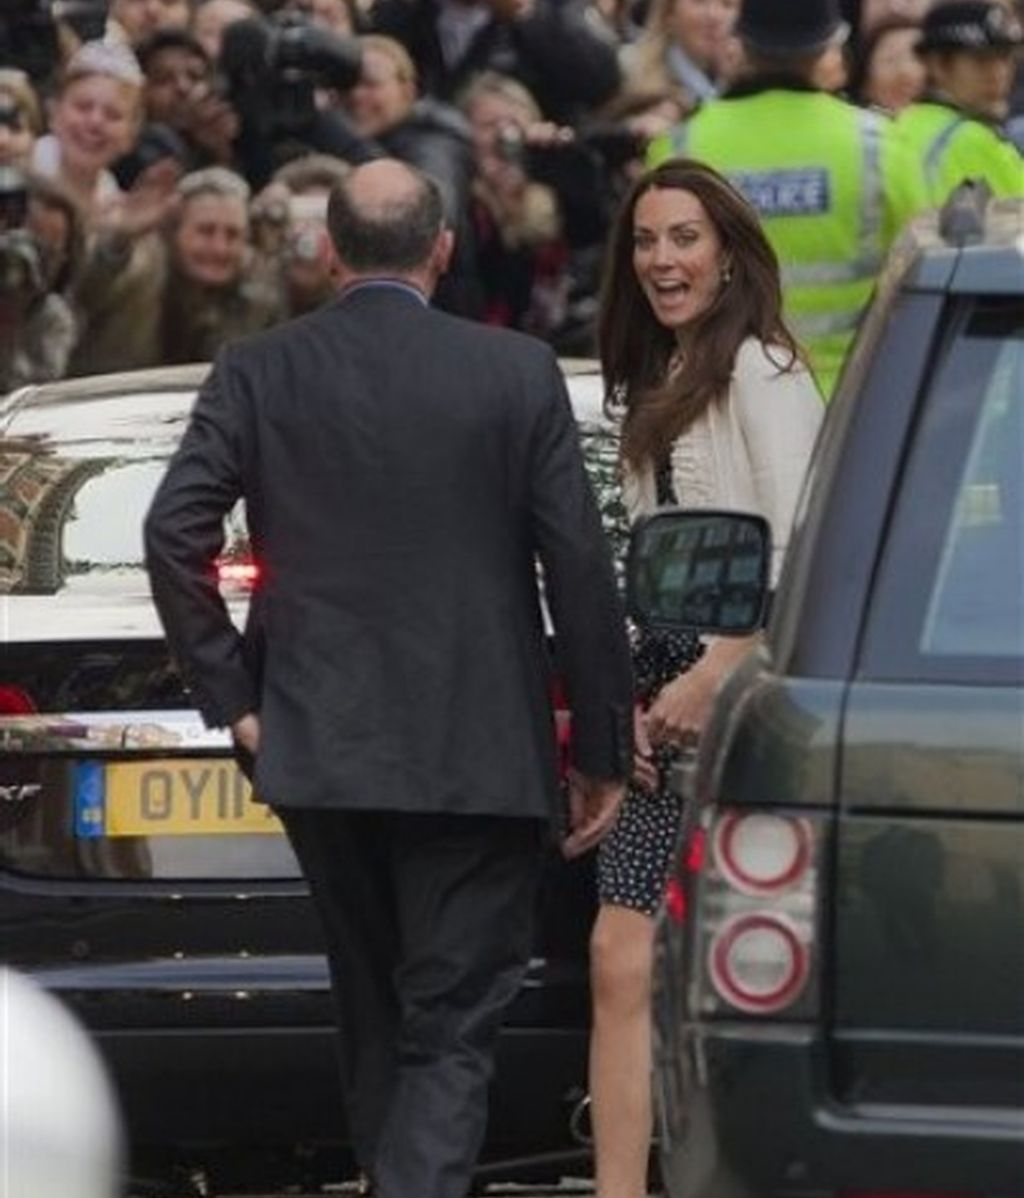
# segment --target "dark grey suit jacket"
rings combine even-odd
[[[624,623],[600,519],[585,473],[565,383],[550,349],[529,337],[476,325],[428,308],[408,288],[372,283],[354,289],[312,315],[227,347],[215,364],[145,522],[146,554],[154,596],[171,646],[208,724],[224,725],[257,710],[263,727],[254,778],[257,795],[275,805],[550,816],[557,791],[548,652],[538,605],[535,556],[543,562],[563,681],[574,713],[574,762],[585,774],[626,777],[632,763],[632,681]],[[262,571],[244,638],[234,630],[217,589],[211,564],[222,549],[223,516],[243,495],[253,547]]]

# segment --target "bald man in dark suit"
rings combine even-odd
[[[385,159],[356,169],[332,196],[328,217],[343,280],[338,299],[312,315],[227,348],[218,359],[146,521],[147,558],[155,597],[169,640],[208,724],[230,726],[241,753],[253,755],[255,791],[281,815],[324,923],[340,1025],[343,1084],[356,1154],[382,1198],[464,1198],[482,1138],[496,1034],[529,960],[536,880],[559,797],[550,692],[552,668],[540,609],[535,562],[541,561],[562,676],[574,719],[567,854],[587,851],[611,828],[632,763],[632,680],[624,624],[598,511],[587,482],[565,383],[549,348],[525,336],[475,325],[432,309],[427,301],[452,252],[436,184],[410,167]],[[244,636],[229,621],[209,568],[222,547],[224,514],[244,496],[252,543],[263,572]]]

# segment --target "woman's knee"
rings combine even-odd
[[[653,920],[642,914],[624,909],[602,908],[592,933],[590,944],[591,982],[595,1006],[628,1009],[650,1003],[653,944]]]

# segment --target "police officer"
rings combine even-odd
[[[845,357],[888,250],[908,218],[928,204],[920,171],[887,116],[858,108],[815,87],[813,80],[820,62],[848,33],[835,0],[804,0],[799,5],[770,0],[745,0],[736,30],[742,42],[748,72],[725,96],[706,102],[693,116],[652,142],[647,155],[650,166],[678,154],[705,161],[729,176],[759,211],[767,235],[781,261],[786,317],[808,354],[818,384],[826,399],[832,393]]]
[[[1004,5],[994,0],[958,1],[938,5],[926,15],[917,49],[927,71],[927,91],[922,99],[901,112],[896,124],[921,163],[931,202],[940,205],[965,178],[984,178],[996,196],[1024,196],[1024,158],[998,127],[1008,114],[1008,99],[1013,81],[1015,53],[1024,40],[1020,23]]]

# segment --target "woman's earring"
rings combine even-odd
[[[731,264],[727,263],[722,269],[720,278],[723,286],[728,284],[732,278],[732,269]]]

